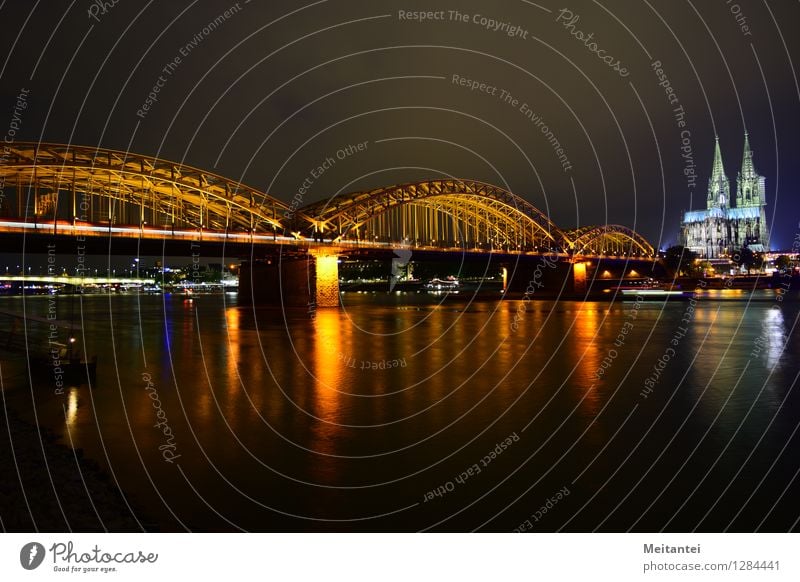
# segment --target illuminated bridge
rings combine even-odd
[[[561,229],[528,201],[502,188],[473,180],[450,179],[425,181],[345,194],[296,208],[268,194],[227,178],[182,164],[126,152],[71,145],[23,142],[7,144],[0,161],[0,183],[3,188],[0,209],[0,232],[197,240],[220,240],[265,245],[293,245],[316,257],[316,262],[355,247],[363,250],[402,246],[411,250],[436,249],[440,252],[480,252],[535,255],[556,254],[569,263],[589,257],[620,257],[639,260],[653,260],[654,248],[635,231],[620,225],[588,226],[570,230]]]

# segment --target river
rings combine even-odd
[[[98,355],[97,377],[92,386],[70,386],[59,395],[49,370],[28,377],[20,363],[4,361],[4,398],[18,414],[55,432],[105,469],[149,525],[162,531],[471,531],[755,531],[796,530],[800,507],[797,376],[800,371],[797,325],[800,302],[776,301],[771,292],[756,292],[752,297],[733,291],[704,295],[694,302],[471,301],[417,293],[346,293],[342,308],[291,311],[237,307],[236,294],[58,297],[58,318],[82,323],[85,353]],[[48,297],[0,297],[1,310],[47,315]]]

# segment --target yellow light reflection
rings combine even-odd
[[[350,357],[343,353],[342,328],[347,328],[347,325],[342,326],[341,315],[338,310],[321,310],[317,312],[314,324],[316,328],[313,365],[311,369],[315,377],[310,413],[317,418],[314,431],[316,437],[315,450],[329,454],[334,454],[336,450],[336,439],[340,432],[337,422],[341,422],[342,388],[342,380],[346,370],[345,363],[350,361]]]
[[[228,308],[225,313],[226,324],[228,331],[238,331],[240,327],[240,313],[238,309],[234,308]]]
[[[573,376],[580,389],[579,397],[583,399],[581,407],[586,414],[594,416],[600,408],[600,398],[597,393],[597,386],[603,379],[598,380],[597,373],[600,368],[603,358],[607,356],[608,348],[613,348],[613,341],[604,341],[603,329],[597,330],[603,316],[596,304],[584,304],[581,308],[576,317],[570,338],[574,341],[571,353],[580,354],[581,361]]]
[[[73,426],[77,418],[78,406],[78,389],[75,387],[71,387],[69,391],[67,400],[66,417],[66,422],[69,427]]]
[[[243,361],[241,350],[241,338],[240,325],[241,314],[239,309],[234,307],[228,307],[225,312],[227,344],[227,355],[224,359],[227,370],[226,401],[224,411],[230,422],[236,421],[236,412],[239,408],[236,404],[239,399],[243,397],[239,377],[241,372],[238,368]],[[255,408],[260,409],[263,398],[263,392],[259,390],[252,390],[249,394]]]

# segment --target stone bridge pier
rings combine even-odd
[[[543,297],[559,296],[580,298],[585,296],[598,297],[614,287],[640,283],[648,277],[660,277],[664,275],[663,268],[656,262],[650,259],[560,257],[556,260],[545,256],[520,259],[517,263],[505,262],[500,266],[505,269],[507,282],[504,286],[511,297],[521,294]]]
[[[249,261],[242,263],[240,270],[239,295],[239,305],[245,305],[300,308],[304,307],[312,310],[317,308],[338,307],[340,303],[338,273],[339,251],[335,248],[326,247],[310,250],[306,253],[289,253],[268,257],[262,260]]]

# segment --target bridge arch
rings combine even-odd
[[[94,147],[32,142],[8,143],[4,161],[0,166],[0,177],[6,186],[16,186],[18,195],[17,215],[50,219],[78,219],[89,222],[171,226],[178,228],[205,228],[221,230],[234,229],[253,231],[281,229],[284,215],[289,209],[288,205],[258,190],[215,174],[178,163],[132,153]]]
[[[308,205],[301,209],[309,227],[317,231],[334,232],[340,237],[384,240],[392,237],[413,242],[417,240],[463,243],[483,243],[493,246],[528,248],[554,248],[561,244],[564,234],[547,216],[526,200],[502,188],[482,182],[456,179],[448,179],[401,184],[377,189],[352,193]]]
[[[593,254],[599,255],[606,254],[624,255],[633,254],[642,254],[646,256],[653,256],[654,250],[647,240],[632,229],[619,225],[601,225],[599,226],[587,226],[576,229],[564,231],[565,247],[569,249],[574,253]]]
[[[0,162],[0,181],[5,191],[0,216],[43,220],[68,220],[104,224],[170,226],[174,229],[258,232],[326,233],[323,238],[389,242],[403,241],[410,246],[468,246],[528,251],[565,251],[577,254],[655,255],[653,248],[639,233],[620,225],[589,226],[571,230],[560,230],[545,214],[524,199],[500,187],[474,180],[450,179],[420,181],[347,194],[298,209],[246,185],[200,169],[152,157],[101,148],[50,143],[20,142],[7,144]],[[16,187],[16,200],[10,189]]]

